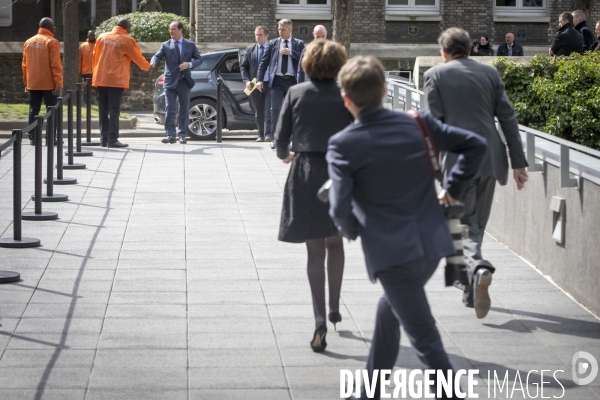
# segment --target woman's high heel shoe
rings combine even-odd
[[[315,330],[313,338],[310,343],[311,348],[315,352],[323,352],[327,346],[326,337],[327,330],[322,328],[319,328]]]
[[[337,323],[342,321],[342,317],[340,313],[336,311],[335,311],[328,313],[328,318],[330,322],[334,324],[334,330],[336,330],[337,332],[336,325]]]

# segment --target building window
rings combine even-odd
[[[10,27],[12,24],[12,5],[13,1],[11,0],[0,0],[0,27]]]
[[[536,16],[547,16],[547,0],[494,0],[494,15],[510,15],[517,16],[515,15]]]
[[[309,13],[331,13],[331,0],[277,0],[277,13],[302,13],[304,14]]]
[[[439,8],[440,0],[386,0],[386,14],[424,15],[439,15]]]

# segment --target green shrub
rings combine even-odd
[[[170,23],[177,19],[184,24],[184,37],[189,39],[190,31],[189,24],[184,17],[172,13],[150,12],[136,12],[112,17],[99,25],[96,29],[96,36],[102,33],[110,32],[117,23],[119,19],[125,18],[129,20],[132,26],[130,34],[137,42],[163,42],[171,39],[168,31]]]
[[[583,55],[576,55],[565,57],[551,57],[542,55],[534,56],[529,67],[513,62],[508,62],[506,58],[500,58],[495,64],[505,84],[508,95],[516,110],[519,123],[589,147],[600,149],[600,52],[588,52]]]

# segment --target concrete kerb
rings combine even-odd
[[[14,129],[18,129],[25,128],[28,124],[26,120],[14,120],[12,121],[0,121],[0,131],[8,131]],[[135,129],[137,124],[137,117],[134,116],[128,119],[120,120],[119,123],[120,129]],[[91,129],[99,129],[99,120],[93,119],[91,122]],[[63,122],[65,127],[67,123],[66,118]],[[84,125],[85,130],[85,120],[82,120],[82,125]],[[45,129],[45,122],[44,127]]]

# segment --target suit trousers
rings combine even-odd
[[[251,95],[251,99],[255,112],[255,119],[258,131],[258,136],[264,138],[267,136],[274,136],[271,127],[272,123],[271,118],[271,91],[269,87],[264,87],[263,91],[254,90]]]
[[[165,122],[165,129],[168,136],[176,137],[176,134],[184,138],[187,134],[187,128],[189,121],[189,109],[191,89],[184,79],[181,79],[175,88],[165,88],[166,113]],[[176,114],[177,116],[177,132],[176,129],[175,124]]]
[[[485,229],[490,216],[493,199],[496,183],[496,179],[489,176],[480,176],[473,181],[467,192],[463,201],[465,208],[465,212],[460,222],[468,227],[468,237],[463,240],[463,250],[470,277],[481,267],[488,269],[493,273],[495,269],[489,261],[483,259],[481,250],[481,246],[485,233]],[[465,287],[465,291],[471,291],[470,287]]]
[[[44,101],[47,109],[52,106],[56,105],[58,97],[53,95],[51,90],[29,90],[29,108],[28,123],[30,124],[34,122],[40,111],[41,108],[42,98]],[[31,140],[35,139],[36,130],[29,131],[29,137]]]
[[[119,122],[121,99],[125,88],[108,87],[98,86],[97,88],[99,104],[100,123],[102,140],[104,141],[113,142],[118,140],[119,136]]]
[[[282,106],[285,96],[290,87],[296,84],[296,78],[286,79],[275,74],[271,88],[271,134],[274,135],[278,119]]]
[[[436,270],[439,261],[425,260],[418,260],[404,264],[395,266],[379,272],[377,276],[383,287],[384,293],[378,304],[373,339],[367,363],[367,371],[371,379],[374,370],[393,369],[400,349],[400,325],[402,325],[416,351],[419,358],[425,365],[427,369],[433,369],[445,371],[454,370],[445,351],[425,294],[424,286]],[[374,399],[380,399],[380,381],[378,377]],[[361,399],[368,399],[363,384]]]

